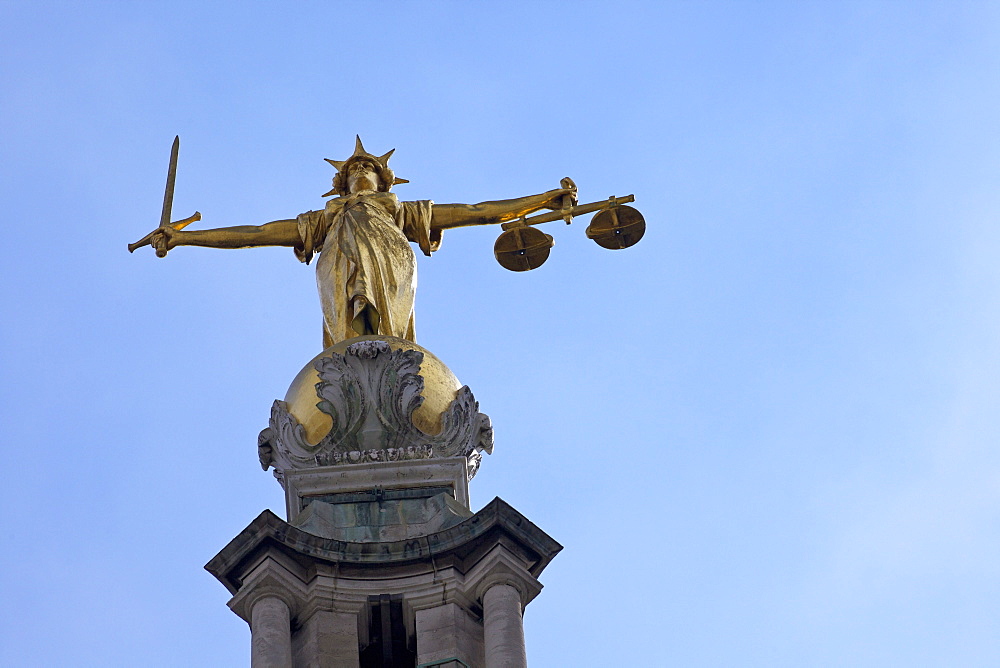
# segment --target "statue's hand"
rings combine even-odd
[[[158,228],[154,233],[150,241],[151,246],[155,249],[157,257],[165,257],[170,249],[178,246],[177,235],[182,232],[169,225]]]
[[[191,217],[158,228],[135,243],[128,244],[129,253],[150,244],[156,251],[157,257],[164,257],[170,249],[182,243],[178,237],[179,232],[190,223],[201,220],[201,213],[196,211]]]
[[[544,194],[549,195],[549,200],[545,204],[545,208],[555,211],[562,209],[567,209],[576,205],[576,185],[570,188],[557,188]],[[564,182],[570,179],[563,179]]]
[[[561,180],[562,187],[548,192],[550,198],[546,206],[547,209],[557,210],[569,208],[576,205],[578,201],[577,196],[577,188],[574,182],[567,177]]]

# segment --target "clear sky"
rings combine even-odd
[[[204,227],[261,223],[321,207],[333,171],[322,158],[347,158],[357,132],[377,155],[394,147],[399,198],[468,203],[542,192],[571,175],[584,202],[633,192],[649,226],[642,243],[622,252],[604,251],[584,237],[585,221],[547,225],[557,244],[544,267],[520,275],[501,269],[491,255],[497,228],[450,231],[433,258],[420,258],[417,337],[470,386],[496,426],[497,446],[472,484],[474,510],[499,495],[566,547],[541,577],[546,589],[525,612],[528,653],[533,666],[1000,666],[1000,51],[1000,4],[983,2],[652,2],[648,3],[54,2],[0,0],[0,356],[4,481],[0,488],[0,664],[15,666],[247,666],[249,629],[226,608],[227,592],[201,567],[266,507],[284,515],[281,489],[257,464],[256,436],[297,371],[321,349],[321,322],[312,271],[285,249],[229,251],[179,248],[163,260],[124,248],[157,225],[170,142],[181,135],[174,218],[201,211]]]

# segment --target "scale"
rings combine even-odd
[[[646,228],[644,218],[638,210],[626,204],[634,201],[634,194],[623,197],[611,196],[606,200],[579,205],[573,205],[571,196],[567,195],[563,197],[563,207],[559,210],[502,224],[503,231],[494,244],[494,254],[499,264],[506,269],[519,272],[532,270],[542,265],[548,258],[554,243],[553,237],[532,226],[563,219],[569,225],[573,217],[597,211],[586,230],[586,236],[605,249],[618,250],[635,245],[643,236]],[[575,183],[567,177],[561,180],[562,187],[575,189]]]

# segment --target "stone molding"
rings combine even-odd
[[[443,575],[451,577],[445,577],[438,573],[438,582],[433,583],[433,586],[426,586],[406,593],[406,601],[411,610],[415,611],[435,608],[444,604],[454,604],[467,611],[477,609],[477,601],[469,596],[460,573],[454,573],[451,568]]]
[[[336,578],[322,577],[317,577],[308,587],[306,598],[299,611],[300,618],[307,619],[318,610],[326,610],[337,613],[360,615],[366,607],[367,597],[345,593]]]
[[[307,588],[302,580],[273,558],[267,557],[260,563],[246,579],[242,588],[229,602],[229,606],[236,614],[249,623],[251,618],[254,605],[263,598],[274,597],[283,601],[288,608],[292,618],[298,615],[308,598]]]
[[[522,608],[542,589],[537,577],[562,547],[500,498],[496,498],[478,513],[453,527],[414,540],[356,543],[318,537],[289,524],[265,510],[205,566],[234,595],[228,605],[242,618],[250,622],[255,602],[275,595],[288,606],[293,634],[319,611],[331,611],[355,616],[359,642],[366,642],[366,613],[370,595],[401,594],[404,608],[404,624],[415,625],[417,615],[450,604],[467,616],[471,625],[483,624],[483,595],[492,587],[502,583],[514,587]]]
[[[380,488],[384,490],[441,486],[450,488],[456,500],[469,509],[468,461],[464,456],[444,459],[385,463],[377,466],[365,465],[346,465],[287,471],[284,477],[286,498],[286,515],[289,522],[294,522],[299,513],[304,509],[308,497]]]
[[[363,608],[369,594],[389,591],[403,594],[412,611],[452,602],[476,615],[487,586],[501,582],[511,584],[520,592],[524,606],[542,589],[536,578],[562,547],[498,497],[477,514],[452,528],[419,539],[378,543],[354,543],[318,537],[290,525],[266,510],[205,566],[233,595],[230,605],[243,619],[250,619],[247,599],[273,591],[282,591],[293,614],[308,617],[318,606],[354,614]]]
[[[284,553],[291,561],[304,559],[338,566],[338,576],[346,579],[366,577],[366,573],[378,571],[385,573],[387,565],[404,569],[410,564],[422,564],[439,569],[449,566],[462,567],[463,572],[472,568],[488,545],[504,542],[508,551],[517,550],[527,572],[536,577],[563,547],[501,499],[496,498],[474,516],[445,530],[415,539],[386,542],[359,543],[319,537],[308,533],[285,522],[268,510],[264,511],[206,565],[206,569],[218,578],[234,595],[243,588],[243,580],[251,574],[244,569],[255,556],[276,549],[278,554]]]
[[[441,416],[441,431],[437,434],[427,434],[414,425],[411,416],[423,401],[424,379],[418,374],[424,353],[416,350],[393,350],[387,342],[367,340],[351,344],[342,355],[333,353],[314,362],[321,381],[316,385],[319,410],[331,416],[333,424],[330,431],[315,446],[306,441],[304,428],[279,399],[273,403],[269,425],[258,437],[258,452],[263,469],[274,466],[275,477],[284,485],[284,472],[318,467],[377,462],[390,462],[461,456],[467,458],[469,480],[477,473],[483,452],[493,453],[493,432],[489,417],[478,410],[479,406],[468,386],[463,386],[449,407]]]
[[[481,602],[487,591],[495,585],[508,585],[514,588],[520,596],[522,609],[541,592],[542,586],[540,582],[525,569],[523,565],[502,546],[495,546],[467,575],[467,580],[474,588],[469,592],[472,597]]]

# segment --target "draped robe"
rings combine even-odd
[[[320,254],[316,267],[317,284],[324,318],[324,348],[364,332],[365,319],[379,333],[414,341],[414,301],[416,285],[416,258],[409,242],[416,242],[426,256],[440,246],[441,230],[431,230],[432,201],[399,202],[393,193],[366,191],[327,201],[325,210],[305,212],[297,217],[300,244],[293,249],[299,260],[308,264],[316,251]]]

